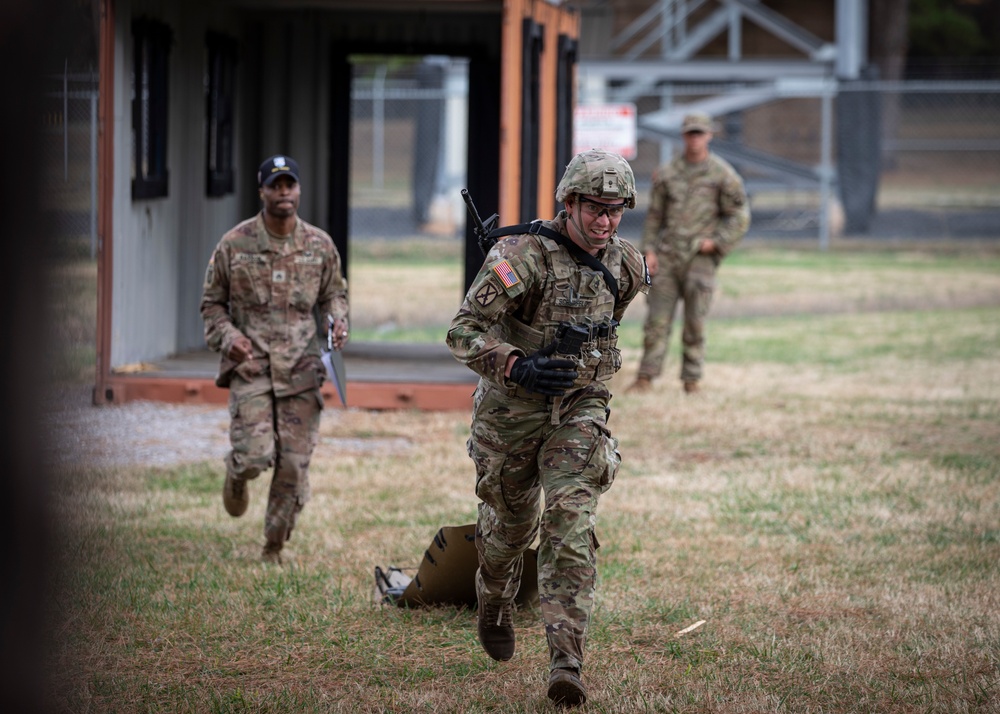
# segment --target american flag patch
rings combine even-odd
[[[520,281],[518,277],[507,260],[505,259],[493,266],[493,270],[497,275],[505,287],[505,288],[509,288],[517,284]]]

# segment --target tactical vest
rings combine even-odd
[[[577,355],[562,355],[576,361],[579,375],[573,388],[579,388],[598,380],[606,381],[621,368],[621,352],[617,347],[617,324],[613,319],[616,297],[610,290],[602,273],[576,262],[567,250],[551,238],[539,234],[538,241],[542,248],[546,271],[542,298],[528,324],[511,315],[505,315],[491,330],[498,339],[511,344],[529,355],[556,340],[560,324],[580,325],[586,329],[587,337]],[[621,246],[612,242],[606,249],[603,262],[616,281],[620,278],[622,255]]]

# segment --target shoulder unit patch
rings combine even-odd
[[[490,282],[486,282],[477,292],[474,298],[481,307],[487,307],[501,294],[497,287]]]

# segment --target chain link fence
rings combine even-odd
[[[824,139],[824,97],[796,96],[773,99],[717,118],[719,128],[712,148],[732,162],[746,180],[755,219],[747,238],[819,239],[825,225],[831,236],[882,239],[923,239],[944,240],[1000,238],[1000,82],[968,81],[872,82],[835,86],[829,95],[828,138]],[[462,204],[457,200],[464,164],[464,146],[443,147],[441,136],[464,139],[464,129],[457,134],[443,107],[465,102],[464,76],[446,87],[440,75],[428,86],[428,68],[418,63],[394,68],[388,65],[356,66],[352,113],[352,238],[418,235],[458,236],[465,218]],[[638,240],[653,169],[683,147],[678,137],[641,132],[637,156],[632,162],[640,189],[638,210],[627,213],[620,232]],[[671,100],[681,104],[711,96],[756,92],[757,88],[731,85],[672,88]],[[660,96],[638,99],[639,114],[663,108]],[[451,171],[434,169],[450,161]],[[830,177],[824,194],[823,175]]]
[[[355,239],[418,236],[459,239],[465,227],[465,208],[459,192],[466,184],[466,141],[467,133],[468,61],[458,58],[429,56],[424,58],[353,59],[351,162],[351,238]]]
[[[42,160],[45,168],[41,190],[41,203],[57,233],[59,253],[72,256],[96,258],[97,248],[97,145],[98,75],[92,71],[70,71],[68,67],[63,74],[47,78],[41,122],[43,127]]]
[[[747,238],[819,238],[826,219],[830,235],[850,238],[951,240],[1000,238],[1000,81],[912,81],[908,82],[858,82],[838,85],[826,96],[797,96],[773,98],[716,118],[719,129],[711,147],[733,164],[745,179],[753,211],[753,222]],[[638,157],[632,162],[641,189],[648,190],[652,170],[683,148],[679,136],[640,131]],[[668,106],[675,108],[710,98],[724,102],[758,91],[753,86],[672,87]],[[640,204],[622,231],[628,235],[638,235],[646,196],[640,195]],[[643,112],[663,109],[664,97],[650,96],[638,99],[640,127]],[[829,177],[824,201],[824,175]]]
[[[823,97],[797,96],[778,98],[716,118],[720,127],[712,147],[732,162],[746,179],[754,217],[748,238],[818,239],[826,219],[830,235],[879,239],[1000,239],[1000,81],[922,82],[859,82],[841,86],[829,96],[831,110],[825,110]],[[459,191],[465,185],[468,64],[462,59],[430,57],[416,60],[355,60],[352,99],[351,177],[351,240],[425,237],[460,241],[466,214]],[[59,230],[65,250],[78,255],[96,255],[97,157],[97,77],[93,72],[69,72],[51,79],[46,92],[43,202]],[[638,240],[652,171],[681,147],[678,137],[640,131],[637,157],[632,161],[640,191],[638,210],[627,212],[620,231],[627,238]],[[748,92],[753,88],[731,86],[672,89],[670,101],[682,105],[713,94]],[[638,98],[640,126],[644,112],[662,109],[662,96]],[[822,180],[827,160],[829,180],[825,194]]]

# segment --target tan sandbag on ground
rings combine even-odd
[[[399,568],[393,566],[384,571],[376,566],[376,596],[383,602],[412,607],[435,605],[477,606],[474,579],[478,564],[478,557],[475,545],[475,523],[463,526],[442,527],[433,538],[415,575],[407,581],[408,576]],[[537,554],[534,548],[525,551],[520,589],[514,601],[519,608],[534,608],[539,606],[537,583]]]

